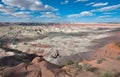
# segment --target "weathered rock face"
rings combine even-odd
[[[114,42],[110,43],[101,48],[98,49],[93,56],[93,59],[91,60],[84,60],[78,64],[87,64],[91,66],[92,68],[96,68],[96,71],[94,72],[99,72],[99,74],[102,72],[107,72],[105,71],[109,72],[107,71],[114,72],[114,74],[117,74],[113,77],[119,77],[120,76],[119,71],[120,73],[120,66],[119,68],[120,62],[120,42]]]
[[[57,65],[64,65],[70,61],[74,61],[76,62],[85,59],[90,59],[93,53],[89,52],[90,51],[95,51],[92,49],[94,49],[104,42],[105,44],[108,39],[109,39],[109,43],[111,40],[117,40],[113,38],[118,37],[117,39],[119,39],[120,32],[120,28],[118,27],[106,27],[106,28],[99,26],[101,27],[94,27],[66,26],[62,26],[58,27],[58,26],[47,27],[43,26],[24,27],[18,26],[20,27],[6,28],[0,28],[0,75],[3,77],[7,76],[8,77],[76,77],[94,77],[95,73],[88,71],[80,71],[76,73],[76,68],[73,67],[75,66],[70,65],[70,68],[67,64],[65,67],[61,68]],[[116,59],[116,58],[120,59],[120,48],[114,44],[110,44],[100,49],[95,53],[94,58],[98,58],[96,59],[91,61],[85,62],[97,68],[100,69],[102,68],[103,70],[114,69],[120,72],[119,68],[120,62],[114,59]],[[97,64],[97,59],[101,59],[102,58],[110,58],[102,62],[102,64]],[[100,40],[100,42],[96,41],[97,42],[92,42],[96,40]],[[101,41],[101,39],[104,39],[104,41]],[[112,38],[110,38],[111,36],[112,34]],[[105,37],[107,38],[106,40]],[[44,57],[39,57],[42,56]],[[112,66],[115,65],[114,67]]]
[[[120,61],[116,59],[119,55],[120,50],[119,43],[115,44],[117,43],[111,43],[97,50],[101,50],[94,53],[96,54],[93,55],[94,59],[92,60],[84,60],[81,62],[76,64],[76,63],[70,65],[66,65],[62,67],[59,66],[51,63],[47,61],[42,57],[44,56],[38,56],[40,57],[35,56],[33,57],[34,59],[30,62],[25,63],[21,63],[15,66],[11,67],[1,67],[0,70],[0,77],[93,77],[97,76],[99,77],[99,74],[105,71],[109,71],[107,70],[113,71],[114,68],[115,75],[118,75],[116,76],[114,77],[119,77],[118,74],[119,74],[120,70],[119,64],[120,66]],[[102,60],[97,60],[101,58],[102,58],[104,59]],[[27,57],[29,58],[32,56]],[[89,67],[87,66],[90,65]],[[93,69],[95,70],[92,70]]]
[[[60,66],[53,64],[50,63],[44,59],[42,58],[44,57],[38,57],[34,58],[32,62],[27,64],[23,63],[20,63],[19,65],[11,67],[4,67],[0,68],[0,77],[93,77],[95,74],[89,71],[76,71],[76,67],[75,69],[74,65],[67,65],[61,68]]]
[[[111,58],[111,59],[117,59],[117,57],[120,57],[120,48],[119,45],[117,45],[117,43],[114,42],[114,43],[111,43],[97,50],[97,51],[94,56],[95,58]],[[118,43],[119,43],[119,42]]]
[[[56,64],[63,65],[70,60],[74,59],[73,61],[77,59],[78,59],[78,62],[81,58],[85,58],[80,54],[84,55],[84,52],[88,52],[93,51],[98,47],[99,47],[99,42],[93,42],[93,41],[101,39],[117,33],[118,36],[120,35],[119,28],[120,27],[116,26],[112,27],[106,24],[101,24],[101,26],[98,26],[99,24],[63,24],[63,25],[45,26],[44,25],[40,26],[19,26],[3,27],[1,28],[0,26],[0,58],[4,57],[5,56],[13,56],[17,54],[17,55],[19,54],[15,52],[11,52],[11,50],[3,50],[2,47],[6,47],[11,49],[15,49],[23,52],[24,53],[31,54],[35,54],[39,56],[44,56],[45,59],[50,62]],[[89,60],[89,57],[90,54],[86,56],[85,59],[88,58]],[[100,41],[102,45],[102,43],[104,41]],[[94,25],[98,25],[96,26]],[[115,31],[116,33],[114,33]],[[113,38],[112,40],[114,40]],[[105,25],[107,26],[104,26]]]
[[[27,64],[23,63],[20,63],[19,65],[11,67],[4,67],[0,68],[0,77],[91,77],[95,76],[95,74],[89,71],[76,71],[76,67],[75,69],[74,65],[67,65],[61,68],[60,66],[53,64],[50,63],[44,59],[42,58],[44,57],[37,57],[35,58],[34,58],[32,62]]]
[[[2,77],[61,77],[65,76],[66,77],[70,77],[70,76],[66,74],[64,70],[60,69],[60,67],[56,65],[50,63],[45,60],[41,57],[36,57],[32,62],[28,64],[22,63],[16,66],[12,67],[1,68],[0,73]]]

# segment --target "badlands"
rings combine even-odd
[[[13,25],[14,24],[7,26],[1,26],[0,29],[0,77],[120,77],[120,67],[119,69],[120,60],[119,62],[120,56],[120,24],[55,24],[43,25],[45,24],[39,25],[34,25],[36,26],[30,25],[26,26],[17,24]],[[110,76],[101,76],[101,74],[106,75],[112,75]]]

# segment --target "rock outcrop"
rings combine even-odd
[[[91,77],[98,76],[98,77],[100,76],[102,72],[109,71],[115,72],[114,73],[115,77],[119,77],[120,75],[119,76],[120,70],[120,66],[119,68],[120,63],[119,58],[116,58],[119,56],[120,48],[117,43],[113,43],[109,44],[97,50],[101,50],[94,53],[96,54],[93,55],[94,59],[90,60],[84,60],[80,62],[76,63],[69,63],[63,66],[62,67],[51,63],[47,61],[42,57],[44,56],[39,56],[34,58],[31,62],[25,63],[21,63],[15,66],[11,67],[6,66],[2,67],[0,67],[0,77]]]
[[[97,51],[94,56],[96,58],[103,58],[101,57],[106,58],[117,59],[115,58],[120,57],[120,47],[116,44],[118,43],[113,42],[113,43],[108,44],[105,46],[97,50]]]
[[[91,66],[92,68],[96,68],[96,71],[94,71],[98,73],[98,71],[100,75],[101,72],[110,71],[118,75],[113,77],[119,77],[120,75],[120,66],[119,68],[120,62],[120,45],[119,47],[120,42],[113,42],[111,43],[110,43],[101,48],[97,50],[93,56],[93,59],[91,60],[84,60],[81,62],[79,63],[82,64],[87,64]]]
[[[66,72],[64,72],[66,71],[62,69],[61,70],[59,66],[52,64],[48,62],[44,59],[41,57],[36,57],[32,62],[27,64],[23,63],[20,64],[16,66],[12,67],[5,67],[0,69],[1,77],[61,77],[66,76],[64,77],[69,77],[71,76],[67,76]]]

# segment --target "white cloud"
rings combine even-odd
[[[59,18],[59,13],[47,12],[42,12],[42,16],[41,14],[40,18]]]
[[[2,3],[1,5],[0,3],[0,7],[3,7]]]
[[[106,13],[102,13],[105,14],[116,14],[118,12],[104,12]]]
[[[119,20],[119,18],[113,17],[112,17],[109,15],[104,15],[106,16],[102,16],[96,17],[96,20],[102,20],[103,22],[107,21],[110,22],[114,22],[115,20],[115,22]]]
[[[112,16],[109,15],[106,15],[97,17],[99,19],[108,18]]]
[[[16,12],[16,8],[9,6],[7,6],[0,4],[0,10],[3,14],[7,14],[15,17],[24,18],[29,18],[30,14],[30,12],[26,12],[22,11]]]
[[[61,4],[68,4],[69,0],[65,0],[64,2],[61,2]]]
[[[0,4],[0,10],[1,14],[7,14],[14,17],[25,18],[26,19],[27,17],[27,19],[33,16],[32,13],[34,13],[36,11],[50,11],[54,12],[52,11],[56,12],[58,10],[53,7],[48,5],[44,5],[40,0],[3,0],[1,1],[5,4],[3,5],[4,4]],[[52,14],[49,14],[43,15],[49,18],[52,17],[50,18],[54,17],[53,18],[57,17],[57,15],[50,13]],[[25,11],[28,10],[29,10],[29,12]]]
[[[108,2],[104,2],[106,3],[96,3],[93,5],[91,6],[95,7],[98,7],[108,5]]]
[[[96,12],[106,12],[118,9],[119,7],[120,9],[120,4],[118,4],[116,5],[103,7],[101,8],[88,11],[84,11],[78,14],[73,14],[66,16],[69,17],[75,17],[76,18],[84,16],[93,16],[93,13]],[[101,18],[103,17],[98,17]]]
[[[41,1],[37,0],[2,0],[3,3],[9,5],[10,6],[17,7],[23,10],[29,9],[27,10],[33,10],[35,11],[38,10],[36,11],[40,10],[38,11],[45,10],[52,10],[52,11],[56,10],[56,9],[48,5],[44,5]]]
[[[12,7],[5,6],[1,4],[0,5],[0,11],[5,13],[6,14],[10,14],[15,12],[15,9]]]
[[[105,18],[101,20],[108,20],[112,22],[115,21],[115,22],[119,20],[120,20],[120,18],[110,17],[109,18]]]
[[[95,2],[90,2],[92,3],[87,3],[86,6],[89,6],[95,4]]]
[[[23,18],[29,18],[30,14],[30,12],[16,12],[12,14],[13,16]]]
[[[67,17],[71,18],[75,18],[80,17],[80,14],[72,14],[67,16]]]
[[[75,0],[77,1],[73,1],[76,2],[86,2],[90,0]]]
[[[92,16],[93,14],[92,13],[88,11],[83,11],[85,12],[81,12],[80,15],[83,16]]]
[[[102,12],[115,10],[119,8],[120,8],[120,4],[116,4],[118,5],[109,6],[103,7],[99,9],[91,10],[91,12]]]
[[[66,16],[70,18],[72,17],[79,18],[77,17],[89,16],[93,16],[93,13],[92,13],[88,11],[84,11],[78,14],[73,14]]]

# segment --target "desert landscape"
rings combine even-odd
[[[120,77],[120,0],[0,0],[0,77]]]
[[[5,25],[7,23],[1,23],[0,32],[0,77],[120,77],[120,66],[119,68],[120,62],[120,24],[95,23],[87,24],[84,23],[82,24],[36,24],[36,25],[12,23],[12,24],[8,23]]]

